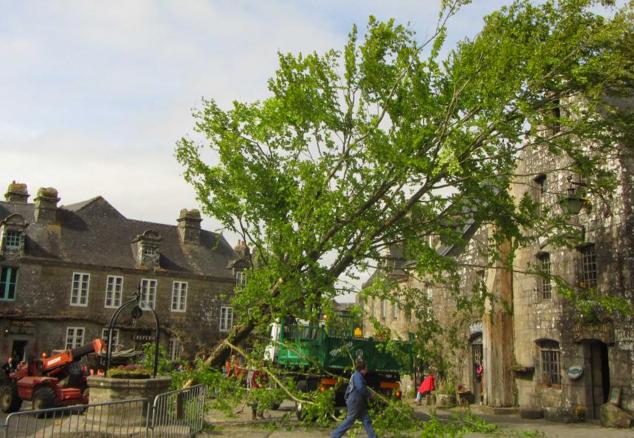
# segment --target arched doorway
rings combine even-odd
[[[598,340],[588,340],[583,342],[585,367],[586,371],[585,375],[586,389],[586,414],[589,419],[599,419],[600,406],[608,401],[610,386],[610,379],[608,347],[605,343]]]
[[[474,397],[474,402],[480,404],[483,402],[483,384],[482,380],[483,376],[482,369],[483,371],[483,352],[482,333],[478,333],[473,335],[470,342],[471,348],[471,386]]]

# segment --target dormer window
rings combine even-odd
[[[24,251],[25,230],[27,225],[22,216],[18,214],[12,214],[0,223],[0,253],[6,257],[13,257],[22,255]]]
[[[142,245],[142,256],[143,258],[150,257],[156,257],[159,253],[158,248],[156,247]]]
[[[19,251],[20,247],[21,237],[21,232],[13,230],[8,230],[5,232],[4,245],[4,250],[8,252],[15,252]]]
[[[148,230],[137,236],[132,242],[138,267],[155,268],[160,267],[160,245],[162,238],[159,233],[152,230]]]

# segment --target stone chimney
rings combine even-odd
[[[250,250],[248,246],[245,241],[239,240],[237,246],[233,248],[238,257],[232,261],[231,266],[236,272],[241,271],[250,267],[251,265],[251,255]]]
[[[234,250],[238,255],[240,259],[245,259],[249,257],[250,255],[250,250],[245,241],[241,240],[239,240],[237,246],[234,247]]]
[[[177,220],[180,239],[184,243],[200,243],[200,233],[201,229],[200,224],[202,220],[199,210],[195,209],[190,210],[182,209]]]
[[[27,189],[27,185],[23,183],[18,183],[15,181],[9,184],[7,191],[5,195],[5,199],[7,202],[20,203],[27,203],[29,195]]]
[[[43,187],[38,190],[35,200],[35,219],[37,223],[46,224],[57,222],[57,213],[58,209],[57,204],[60,199],[57,191],[55,188],[47,187],[48,188]]]

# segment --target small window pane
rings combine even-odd
[[[595,246],[591,244],[581,247],[579,250],[581,257],[581,261],[580,287],[585,289],[597,287],[597,264]]]
[[[398,320],[399,310],[399,305],[396,301],[392,303],[392,319],[396,320],[397,318]]]
[[[232,307],[227,307],[223,306],[220,310],[220,320],[219,331],[224,332],[229,331],[233,324],[233,311]]]
[[[108,276],[107,280],[105,298],[105,307],[114,308],[119,307],[122,301],[123,283],[123,277],[119,276]]]
[[[119,329],[113,329],[113,337],[111,345],[113,351],[117,349],[117,347],[119,344]],[[102,338],[107,344],[108,340],[108,328],[103,328],[102,331]]]
[[[559,343],[551,340],[544,340],[539,343],[541,359],[541,363],[542,379],[545,384],[551,384],[556,385],[561,384],[560,353]]]
[[[2,267],[0,278],[0,301],[11,301],[15,300],[15,296],[17,280],[17,276],[18,268],[12,267]]]
[[[140,302],[141,308],[148,310],[151,309],[155,309],[156,299],[157,280],[149,279],[142,279],[141,284],[141,298]]]
[[[537,255],[538,263],[538,268],[540,272],[539,283],[539,289],[543,300],[547,300],[552,298],[552,288],[550,276],[551,270],[550,253],[541,253]]]
[[[174,311],[184,312],[186,309],[187,291],[188,283],[175,281],[173,284],[172,297],[171,306],[171,310]]]
[[[67,327],[66,338],[65,349],[75,349],[83,345],[84,341],[84,327]]]
[[[9,252],[15,252],[19,250],[20,246],[21,236],[21,232],[13,230],[9,230],[5,232],[4,249]]]
[[[71,295],[70,304],[74,306],[87,306],[88,302],[89,286],[90,274],[86,273],[74,273],[72,281]]]
[[[169,341],[169,345],[168,347],[170,360],[174,361],[179,359],[181,354],[182,347],[181,344],[177,338],[171,338]]]

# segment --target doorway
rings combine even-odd
[[[472,372],[471,370],[472,381],[471,385],[475,403],[481,404],[483,400],[482,398],[483,394],[482,380],[483,362],[483,352],[482,335],[478,334],[471,342],[471,362]]]
[[[12,347],[11,356],[15,358],[18,362],[26,360],[26,347],[28,343],[28,340],[13,340]]]
[[[586,411],[589,419],[599,419],[600,411],[600,406],[608,401],[610,386],[609,358],[607,345],[601,341],[594,340],[585,342],[586,346],[587,392],[587,406]]]

